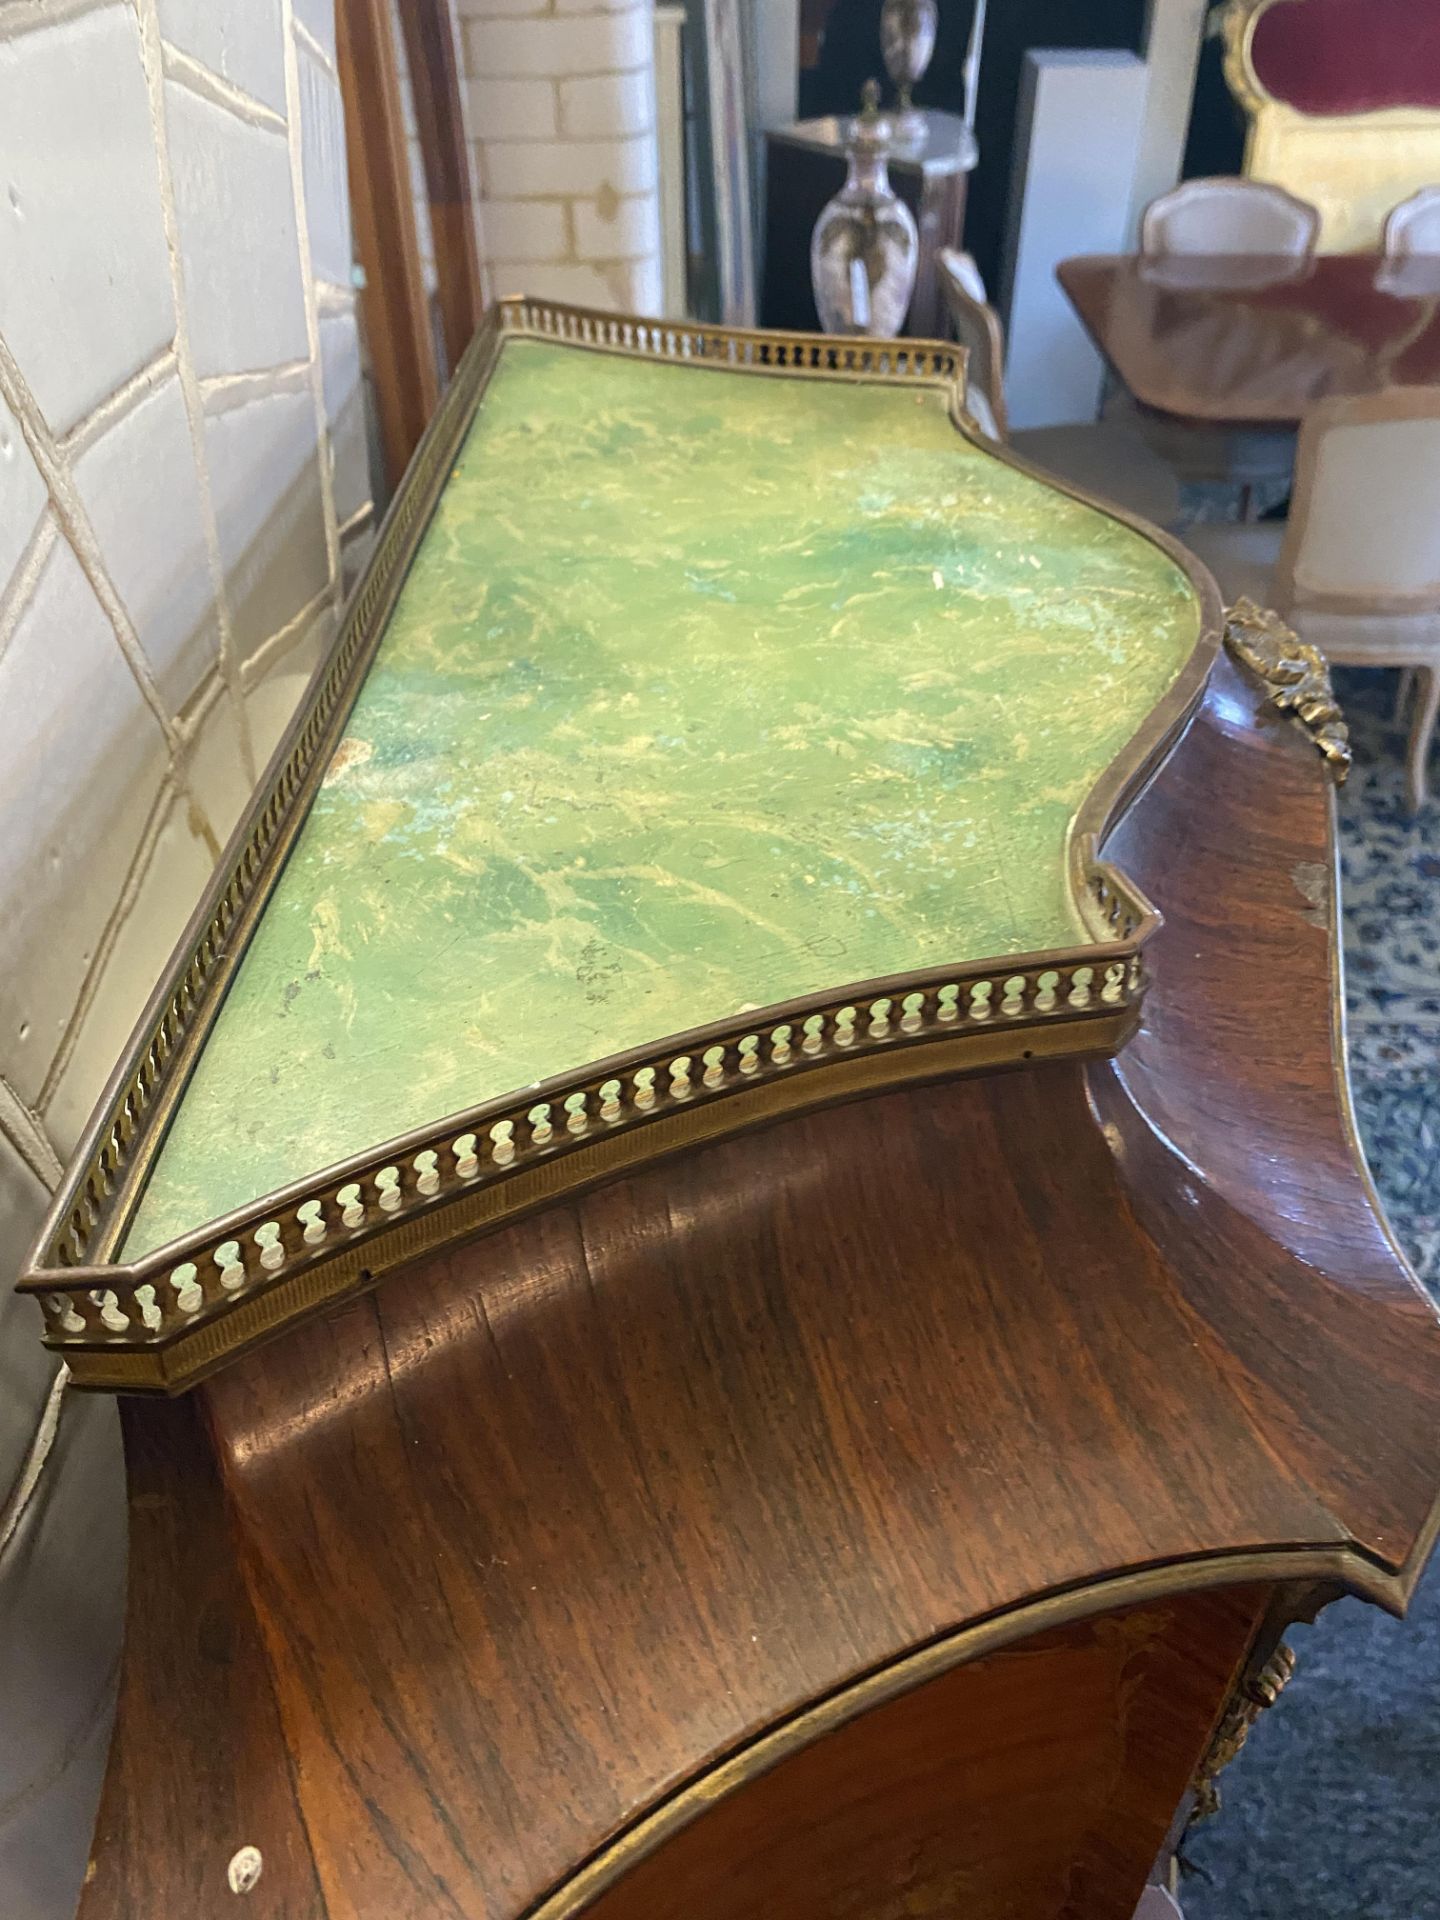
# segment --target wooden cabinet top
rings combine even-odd
[[[395,512],[330,666],[316,681],[169,993],[100,1134],[108,1189],[78,1239],[69,1198],[58,1213],[60,1255],[101,1273],[51,1309],[51,1332],[92,1384],[178,1386],[255,1332],[316,1304],[316,1285],[349,1286],[359,1245],[492,1187],[591,1149],[671,1115],[682,1134],[714,1093],[751,1095],[828,1066],[912,1075],[918,1047],[974,1039],[976,1065],[1013,1053],[1107,1050],[1134,1019],[1148,906],[1095,856],[1116,802],[1194,705],[1217,641],[1214,588],[1173,544],[1028,472],[969,429],[952,348],[693,333],[512,303],[479,342]]]
[[[667,1845],[786,1760],[961,1664],[1092,1618],[1217,1590],[1290,1616],[1344,1588],[1402,1610],[1436,1533],[1440,1462],[1440,1325],[1376,1213],[1344,1090],[1330,774],[1345,746],[1321,662],[1253,609],[1222,617],[1206,575],[1160,538],[1043,485],[963,431],[954,348],[717,333],[514,304],[493,319],[418,459],[337,643],[98,1116],[36,1258],[51,1339],[86,1383],[196,1394],[125,1404],[132,1571],[122,1695],[84,1916],[227,1915],[237,1848],[264,1853],[253,1910],[283,1920],[573,1917],[633,1873],[638,1911]],[[253,1047],[280,1160],[344,1150],[339,1126],[421,1128],[133,1258],[126,1245],[189,1165],[204,1207],[241,1160],[213,1131]],[[325,1049],[345,1042],[348,984],[362,1045],[332,1081]],[[1129,1763],[1154,1775],[1126,1682]]]

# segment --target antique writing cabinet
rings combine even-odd
[[[1331,791],[1346,745],[1320,661],[1254,608],[1223,617],[1207,575],[1163,537],[1041,479],[969,431],[957,349],[692,330],[514,301],[492,313],[431,428],[338,638],[106,1096],[25,1278],[78,1388],[125,1391],[132,1578],[120,1706],[83,1916],[708,1920],[1126,1920],[1284,1667],[1282,1628],[1345,1589],[1401,1611],[1430,1544],[1440,1462],[1438,1325],[1378,1217],[1348,1112],[1340,1028]]]

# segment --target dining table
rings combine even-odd
[[[1091,339],[1135,400],[1153,411],[1197,424],[1295,428],[1313,402],[1329,397],[1440,383],[1440,256],[1420,255],[1403,260],[1365,251],[1296,259],[1254,255],[1118,255],[1074,257],[1060,262],[1056,275]]]

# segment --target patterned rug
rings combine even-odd
[[[1402,1625],[1357,1601],[1345,1600],[1289,1636],[1300,1666],[1279,1707],[1262,1718],[1244,1754],[1225,1775],[1221,1816],[1194,1831],[1184,1851],[1192,1870],[1181,1891],[1186,1920],[1432,1920],[1440,1911],[1440,1562],[1435,1562]],[[1358,1122],[1374,1177],[1398,1238],[1423,1281],[1440,1296],[1440,796],[1412,822],[1404,813],[1402,759],[1406,729],[1391,719],[1395,675],[1347,669],[1334,676],[1354,737],[1356,760],[1340,804],[1349,1055]],[[1432,759],[1432,777],[1440,787],[1439,752]]]
[[[1435,792],[1416,819],[1407,819],[1403,802],[1403,757],[1407,725],[1391,718],[1396,675],[1348,669],[1334,676],[1354,739],[1356,765],[1340,797],[1342,896],[1347,987],[1348,1048],[1358,1123],[1372,1170],[1396,1234],[1423,1281],[1440,1295],[1440,792]],[[1440,790],[1440,756],[1434,756],[1432,779]]]

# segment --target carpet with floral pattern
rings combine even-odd
[[[1403,794],[1404,723],[1391,718],[1395,675],[1351,670],[1335,674],[1356,747],[1354,770],[1339,798],[1349,1059],[1357,1116],[1369,1161],[1395,1231],[1423,1282],[1440,1294],[1440,792],[1412,819],[1405,814]],[[1440,790],[1439,758],[1431,778]]]

